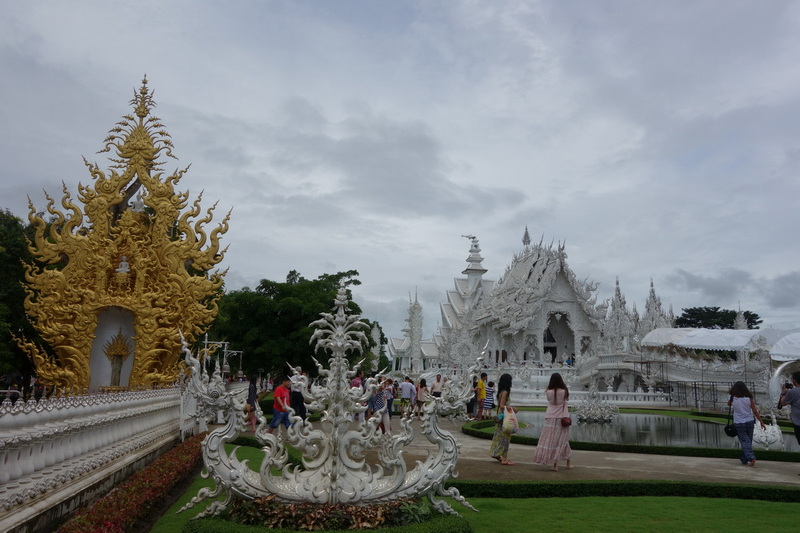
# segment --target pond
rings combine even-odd
[[[579,423],[576,416],[572,414],[574,422],[571,431],[570,439],[576,441],[659,446],[722,448],[738,448],[738,439],[726,436],[723,431],[723,425],[715,422],[674,417],[663,415],[621,413],[615,416],[613,423]],[[518,434],[539,438],[544,422],[544,411],[519,411],[518,416],[519,421],[534,427],[522,428]],[[793,434],[784,432],[783,437],[786,451],[798,452],[800,448]],[[754,449],[764,449],[756,443]],[[773,445],[770,449],[780,449]]]

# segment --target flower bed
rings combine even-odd
[[[206,435],[193,436],[157,458],[148,467],[134,474],[117,486],[108,494],[87,507],[78,510],[59,528],[58,533],[129,533],[141,531],[141,523],[146,522],[154,515],[159,516],[165,500],[187,480],[191,480],[195,475],[202,460],[201,442]]]

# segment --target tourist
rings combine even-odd
[[[385,378],[381,377],[377,378],[377,379],[377,388],[373,391],[368,400],[366,413],[368,418],[372,416],[377,409],[375,409],[375,405],[376,397],[380,391],[382,394],[382,383]],[[375,379],[375,374],[372,374],[371,377]]]
[[[416,394],[416,389],[409,376],[406,376],[404,380],[400,385],[401,415],[411,417],[415,406]]]
[[[436,380],[432,383],[430,387],[430,391],[433,397],[441,397],[443,389],[444,382],[443,382],[441,374],[436,374]]]
[[[389,379],[389,385],[387,388],[387,395],[386,399],[387,403],[387,412],[390,419],[393,415],[393,402],[395,397],[397,393],[397,384],[393,380]]]
[[[483,417],[489,419],[492,415],[492,411],[494,407],[495,381],[489,381],[486,390],[486,397],[484,401],[484,410]]]
[[[420,379],[416,392],[416,417],[421,418],[423,411],[424,413],[423,407],[425,403],[429,400],[429,393],[425,378]]]
[[[791,421],[794,428],[794,433],[799,445],[800,443],[800,370],[791,374],[791,386],[787,388],[787,383],[782,386],[778,407],[790,406],[791,410]]]
[[[558,461],[564,459],[568,469],[572,469],[571,458],[571,449],[569,443],[569,437],[570,425],[564,425],[562,419],[569,418],[569,413],[567,403],[569,399],[569,391],[560,373],[553,373],[546,390],[548,405],[545,415],[545,424],[539,439],[533,461],[538,464],[553,464],[552,471],[558,471]]]
[[[737,436],[741,446],[740,461],[744,464],[751,467],[755,466],[756,459],[752,446],[755,422],[757,418],[762,429],[766,429],[754,401],[753,396],[743,381],[736,381],[730,390],[730,397],[728,401],[728,406],[732,408],[733,414],[733,425],[737,432]]]
[[[273,407],[273,416],[269,426],[269,433],[272,433],[274,429],[283,423],[287,429],[291,424],[289,420],[288,413],[290,406],[291,388],[291,381],[288,376],[284,376],[281,381],[279,386],[276,387],[273,394],[274,398]]]
[[[257,386],[258,376],[252,375],[249,382],[247,401],[245,408],[245,426],[249,425],[254,433],[255,432],[257,423],[256,408],[258,400],[258,390]]]
[[[482,420],[483,418],[484,403],[486,398],[486,384],[488,377],[486,372],[481,373],[480,379],[477,384],[476,391],[476,401],[475,420]]]
[[[388,412],[388,399],[391,392],[393,381],[392,379],[388,378],[379,386],[374,397],[372,408],[380,420],[378,427],[384,434],[391,432],[391,421]]]
[[[491,444],[490,453],[492,457],[500,462],[500,464],[511,466],[517,464],[508,460],[508,454],[510,445],[511,433],[503,431],[503,421],[505,409],[507,406],[516,413],[518,409],[510,405],[510,392],[512,384],[512,376],[507,373],[501,375],[498,381],[497,408],[498,413],[493,438]]]
[[[295,414],[301,417],[305,421],[307,414],[304,399],[302,382],[299,375],[293,375],[291,379],[291,406]],[[302,372],[301,376],[307,376],[307,372]]]
[[[358,370],[357,369],[356,374],[352,380],[351,379],[350,386],[352,388],[362,388],[363,390],[363,381],[362,383],[363,372],[362,370]]]
[[[478,381],[477,377],[473,376],[472,389],[472,395],[467,403],[466,408],[467,412],[468,420],[474,420],[475,416],[475,408],[477,401],[477,387]]]

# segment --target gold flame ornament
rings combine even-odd
[[[64,183],[60,211],[46,192],[48,222],[29,199],[29,219],[36,231],[29,247],[36,261],[26,266],[26,310],[51,352],[27,340],[17,339],[32,359],[41,382],[68,393],[85,393],[90,383],[90,355],[100,316],[106,309],[124,309],[132,315],[135,345],[128,386],[134,389],[174,383],[181,369],[181,330],[190,344],[203,334],[215,317],[225,272],[210,271],[221,261],[227,248],[220,250],[220,236],[227,231],[230,213],[208,234],[204,226],[211,222],[216,203],[201,216],[201,193],[187,210],[188,192],[175,192],[175,187],[188,168],[165,176],[163,157],[172,157],[173,142],[159,119],[150,113],[155,105],[145,77],[131,102],[135,113],[124,116],[110,132],[100,153],[111,152],[109,173],[83,159],[94,182],[91,186],[78,185],[78,203],[74,203]]]

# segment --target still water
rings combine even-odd
[[[577,418],[573,413],[573,424],[569,439],[576,441],[662,446],[721,448],[738,448],[738,439],[729,437],[724,434],[722,424],[706,421],[672,417],[663,415],[637,414],[622,413],[615,416],[613,423],[578,423]],[[527,427],[520,430],[521,435],[539,438],[544,422],[544,411],[520,411],[517,420],[534,427]],[[800,447],[793,434],[784,433],[783,438],[786,451],[800,451]],[[754,449],[764,448],[756,443]],[[777,445],[770,449],[780,449]]]

